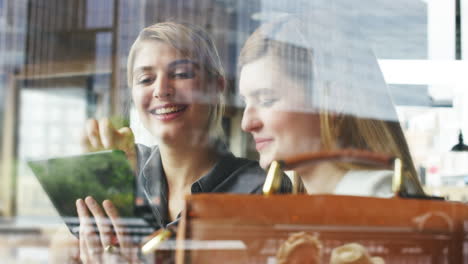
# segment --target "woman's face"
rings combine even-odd
[[[199,136],[206,135],[208,129],[210,106],[199,102],[203,94],[202,72],[197,63],[180,55],[175,48],[162,42],[156,41],[143,41],[136,55],[133,66],[132,97],[142,122],[152,135],[158,138],[164,143],[190,143],[200,140]]]
[[[242,67],[239,84],[240,93],[246,104],[242,121],[242,129],[252,134],[255,141],[256,148],[260,155],[260,165],[265,169],[272,161],[290,157],[302,153],[320,150],[320,123],[318,113],[310,110],[305,97],[304,89],[300,83],[293,80],[281,69],[278,60],[271,56],[265,56]]]

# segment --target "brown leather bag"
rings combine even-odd
[[[333,249],[347,243],[358,243],[367,248],[369,254],[380,257],[387,263],[468,263],[468,255],[463,245],[468,242],[464,226],[468,216],[468,207],[461,203],[442,201],[395,198],[390,199],[333,195],[283,195],[261,196],[222,194],[205,194],[187,196],[187,207],[178,231],[177,263],[270,263],[268,259],[275,259],[281,246],[292,235],[301,232],[317,237],[321,244],[321,263],[327,263]],[[196,242],[200,243],[198,248]]]
[[[186,199],[186,209],[177,230],[176,255],[176,263],[334,263],[468,263],[468,252],[463,248],[468,241],[466,234],[468,223],[468,207],[462,203],[425,199],[402,198],[399,191],[403,189],[401,175],[398,171],[400,167],[397,161],[394,188],[395,198],[378,198],[336,195],[263,195],[209,194],[189,195]],[[381,165],[393,163],[388,157],[361,152],[313,154],[316,160],[331,159],[340,160],[344,158],[363,159]],[[275,171],[269,171],[264,192],[273,194]],[[295,162],[310,161],[310,155],[280,163],[278,167],[289,168]]]

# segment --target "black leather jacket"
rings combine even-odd
[[[191,189],[192,194],[201,193],[233,193],[260,194],[265,180],[266,174],[256,161],[236,157],[224,148],[221,148],[219,160],[211,170],[192,184]],[[137,187],[138,193],[146,198],[146,203],[151,209],[154,218],[152,222],[158,228],[165,228],[177,223],[178,219],[171,223],[168,211],[168,187],[166,178],[163,169],[160,154],[158,147],[149,147],[142,145],[137,145],[138,165],[139,170]],[[285,175],[280,193],[289,193],[292,187],[289,180]]]

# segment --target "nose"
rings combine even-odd
[[[242,130],[246,131],[251,133],[260,130],[263,126],[263,124],[261,120],[258,115],[256,107],[248,106],[244,109],[241,125]]]
[[[162,75],[158,75],[155,80],[153,84],[153,97],[160,99],[169,98],[173,96],[174,94],[174,90],[170,82],[166,76]]]

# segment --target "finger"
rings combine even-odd
[[[85,127],[82,132],[80,138],[80,145],[83,152],[91,152],[92,150],[92,146],[88,136],[87,129],[86,127]]]
[[[85,202],[88,208],[91,212],[94,217],[100,236],[101,246],[104,248],[110,244],[111,244],[111,240],[112,230],[111,223],[100,206],[95,200],[95,199],[90,196],[86,197]]]
[[[76,204],[77,210],[80,221],[79,232],[79,245],[80,249],[79,250],[80,254],[80,258],[85,264],[89,259],[88,250],[87,248],[85,230],[85,221],[80,220],[84,217],[82,212],[81,205],[82,199],[77,199]]]
[[[117,236],[117,241],[111,245],[118,245],[121,253],[120,256],[130,263],[135,263],[138,258],[138,249],[133,246],[130,234],[127,233],[124,224],[125,224],[120,217],[116,208],[110,200],[104,200],[103,205],[104,209],[109,217],[114,227],[115,232]]]
[[[136,171],[137,169],[137,158],[134,135],[130,127],[123,127],[118,130],[117,135],[118,133],[118,139],[117,141],[119,145],[118,149],[120,149],[124,151],[126,155],[128,160],[129,160],[133,170]]]
[[[98,150],[103,148],[103,146],[100,138],[99,127],[97,120],[93,119],[88,119],[86,123],[86,130],[89,142],[94,150]]]
[[[117,131],[113,126],[109,119],[108,118],[104,118],[100,120],[99,121],[99,130],[101,141],[105,149],[110,149],[115,147],[115,143],[114,141]]]
[[[130,142],[133,143],[134,141],[134,135],[131,129],[132,128],[127,127],[123,127],[119,129],[118,128],[118,133],[121,138],[125,139],[126,142]]]
[[[86,262],[90,261],[90,256],[88,251],[87,246],[85,239],[81,239],[81,238],[79,240],[79,256],[83,263],[88,263]],[[84,233],[83,235],[80,229],[80,237],[81,237],[84,237]]]
[[[78,199],[76,203],[78,215],[80,223],[80,253],[84,256],[89,260],[97,256],[95,254],[99,254],[102,249],[98,238],[95,232],[91,217],[88,211],[87,207],[85,203],[82,199]]]
[[[111,201],[107,200],[103,201],[103,206],[105,211],[109,217],[112,224],[114,228],[115,234],[116,232],[118,242],[120,243],[120,247],[123,248],[128,248],[129,246],[129,237],[127,237],[127,233],[125,232],[125,228],[123,224],[116,208]]]
[[[132,155],[134,155],[135,151],[135,141],[134,136],[132,130],[128,127],[123,127],[118,130],[117,131],[118,140],[116,141],[118,145],[118,149],[124,150],[127,155],[127,156]]]

